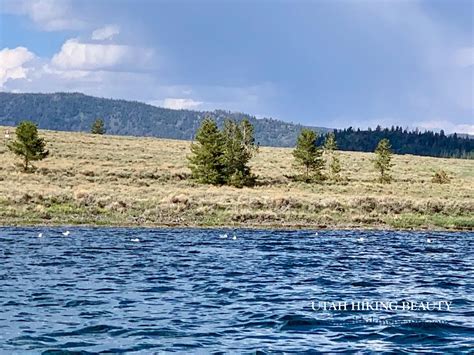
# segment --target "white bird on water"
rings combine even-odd
[[[130,239],[130,241],[135,242],[140,242],[140,239],[138,238],[132,238],[134,239]]]
[[[431,243],[433,241],[431,239],[427,238],[426,241],[427,243]]]
[[[220,233],[219,238],[224,239],[228,238],[228,236],[225,232],[225,234],[221,234]]]
[[[70,231],[66,230],[65,232],[62,232],[63,236],[69,236],[70,235]]]
[[[39,238],[43,237],[43,233],[39,233],[38,235],[38,239]]]
[[[237,237],[235,233],[234,232],[232,239],[235,240],[237,239]]]
[[[357,239],[357,241],[362,242],[365,240],[363,237],[359,237],[361,238]]]

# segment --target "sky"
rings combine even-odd
[[[0,0],[0,91],[17,92],[78,92],[101,97],[134,100],[168,108],[206,110],[222,109],[310,125],[337,128],[399,125],[405,127],[474,134],[474,1],[466,0],[209,0]]]

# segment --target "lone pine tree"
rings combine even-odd
[[[44,139],[39,137],[37,127],[32,121],[22,121],[15,130],[16,140],[12,141],[7,144],[8,149],[17,155],[23,158],[23,171],[27,172],[31,161],[36,161],[41,160],[47,157],[50,153],[45,148],[45,143]]]
[[[313,130],[303,128],[298,137],[296,146],[293,153],[297,167],[301,168],[303,171],[303,177],[305,181],[316,180],[321,180],[323,177],[322,171],[324,167],[324,161],[322,155],[322,150],[316,145],[318,136]]]
[[[105,124],[103,120],[99,118],[95,120],[91,128],[91,133],[94,134],[98,134],[102,135],[106,133]]]
[[[392,156],[391,147],[390,143],[388,139],[385,138],[380,140],[375,150],[375,158],[373,161],[375,167],[380,173],[379,182],[384,183],[390,183],[392,179],[390,172],[391,168],[393,165],[391,162]]]

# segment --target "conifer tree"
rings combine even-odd
[[[313,130],[304,128],[300,133],[297,140],[297,144],[293,152],[296,164],[299,167],[303,170],[303,177],[305,181],[318,180],[322,180],[323,178],[322,170],[324,167],[324,161],[322,155],[322,150],[316,145],[318,136]]]
[[[326,136],[324,144],[324,149],[329,152],[332,152],[336,150],[337,148],[337,144],[334,132],[331,132],[326,135]]]
[[[380,176],[379,181],[382,183],[390,183],[392,179],[390,174],[390,170],[393,165],[391,162],[392,156],[391,147],[390,143],[388,139],[385,138],[380,140],[375,150],[375,159],[373,160],[375,168],[380,172]]]
[[[224,145],[224,152],[223,159],[226,182],[230,185],[238,187],[251,185],[255,182],[255,178],[251,173],[248,163],[255,153],[257,149],[254,142],[253,127],[247,119],[245,119],[239,124],[232,120],[227,120],[224,125],[223,131]]]
[[[95,120],[91,128],[91,133],[94,134],[98,134],[102,135],[106,133],[105,124],[103,120],[99,118]]]
[[[16,140],[8,143],[7,146],[13,153],[23,158],[23,171],[27,172],[31,161],[36,161],[41,160],[47,157],[50,153],[45,148],[45,143],[44,139],[39,137],[36,124],[30,121],[22,121],[15,130]]]
[[[196,139],[197,143],[193,143],[191,146],[192,155],[188,159],[193,178],[202,183],[206,183],[218,185],[225,183],[225,176],[223,156],[224,148],[224,142],[222,134],[219,130],[215,121],[211,117],[206,117],[203,121],[196,135]]]
[[[335,133],[331,132],[325,137],[324,148],[325,153],[328,155],[329,165],[329,174],[332,180],[336,181],[340,181],[341,179],[340,173],[342,169],[338,153],[336,151],[337,147],[337,143],[335,137]]]

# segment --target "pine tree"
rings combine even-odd
[[[223,159],[226,182],[230,185],[238,187],[253,185],[255,181],[255,177],[251,173],[248,163],[255,153],[257,149],[254,142],[253,127],[247,119],[245,119],[239,124],[232,120],[227,120],[224,125],[223,133],[224,143],[224,152]]]
[[[8,143],[7,145],[10,151],[23,158],[23,170],[27,172],[31,161],[36,161],[41,160],[47,157],[50,153],[45,148],[45,143],[44,139],[39,137],[36,124],[30,121],[24,121],[20,123],[15,132],[16,136],[16,140]]]
[[[337,148],[337,144],[334,132],[331,132],[326,135],[326,136],[324,144],[324,149],[327,151],[332,152],[336,150]]]
[[[331,158],[330,165],[329,163],[330,173],[331,179],[336,182],[341,181],[341,177],[340,172],[341,174],[342,169],[340,161],[338,154],[334,152]]]
[[[93,134],[97,134],[102,135],[106,133],[105,124],[103,120],[99,118],[95,120],[91,128],[91,133]]]
[[[376,169],[380,172],[380,176],[379,181],[382,183],[390,183],[392,179],[390,174],[390,170],[393,165],[391,162],[392,155],[390,143],[388,139],[384,138],[384,139],[380,140],[375,150],[375,158],[373,161]]]
[[[222,134],[219,130],[216,123],[212,118],[206,117],[203,121],[196,135],[196,139],[197,143],[193,143],[191,146],[192,155],[188,159],[193,178],[202,183],[206,183],[218,185],[225,183],[225,176],[223,156],[224,154],[224,142]]]
[[[309,129],[302,129],[298,137],[296,146],[293,152],[296,164],[299,167],[303,169],[303,177],[305,181],[316,180],[322,180],[323,178],[322,170],[324,167],[324,161],[322,155],[322,150],[316,145],[318,137],[314,131]]]
[[[338,153],[336,151],[337,147],[337,143],[335,137],[335,133],[331,132],[325,137],[324,148],[325,153],[328,157],[329,163],[329,175],[333,181],[340,181],[341,179],[340,173],[342,169]]]

